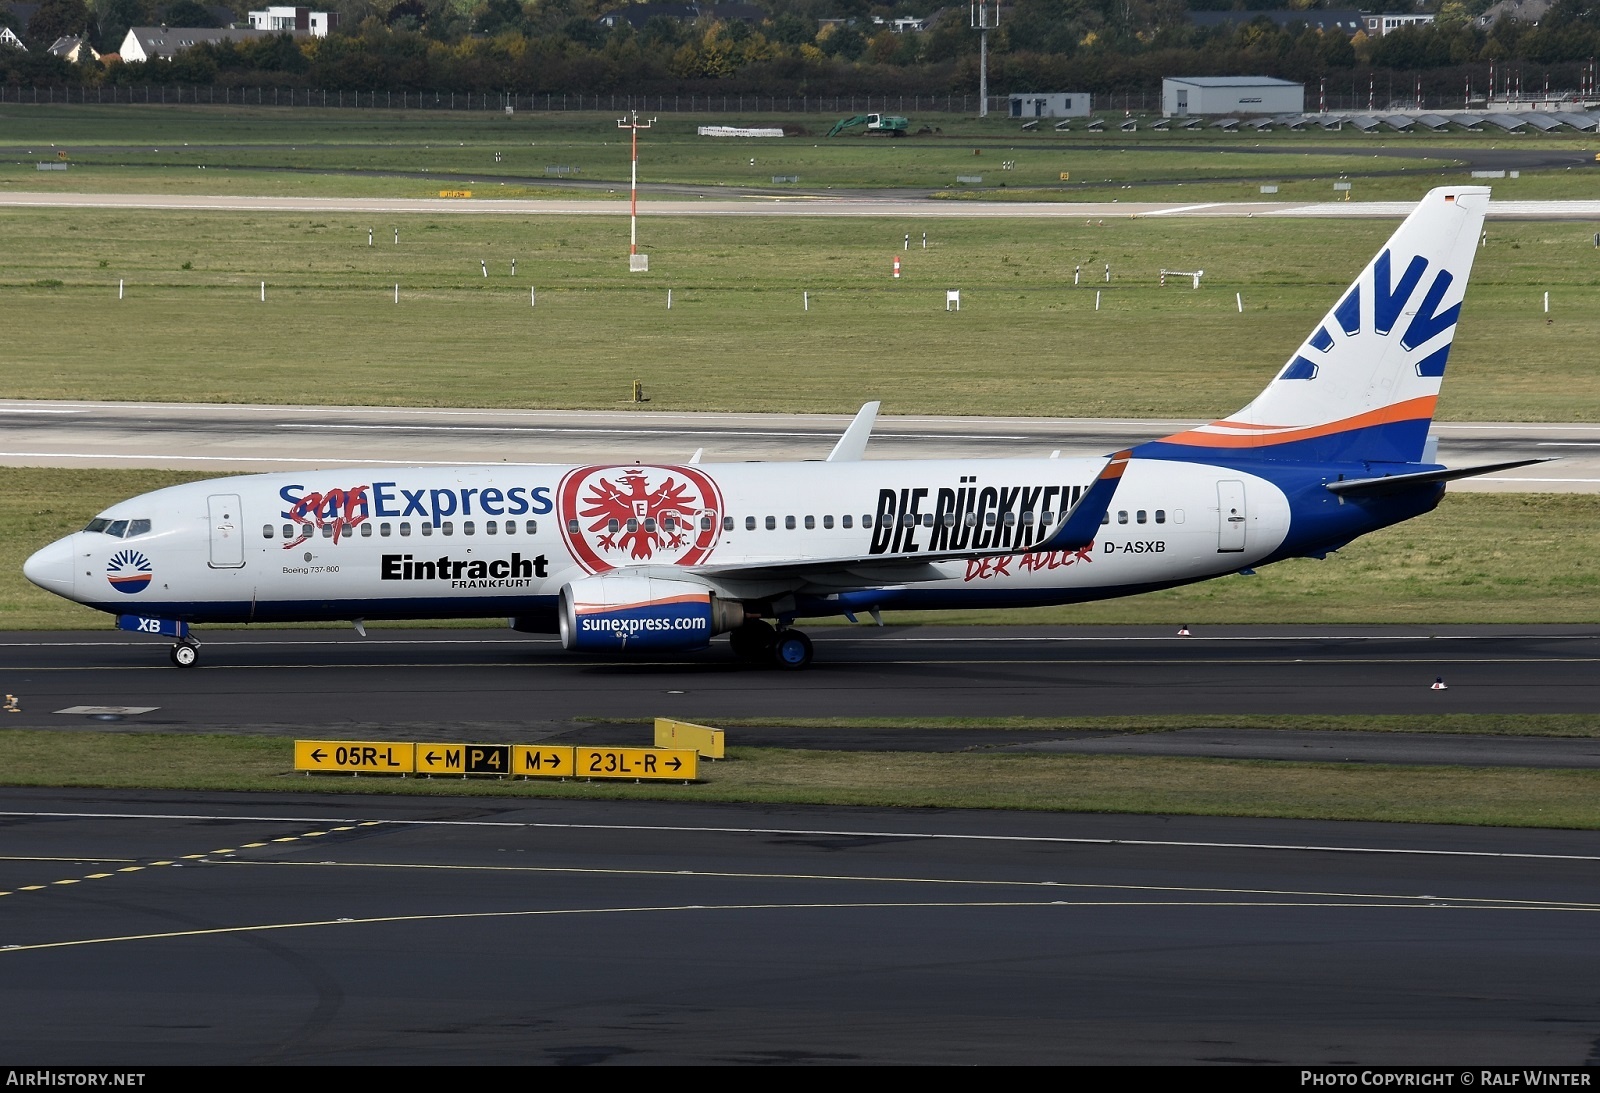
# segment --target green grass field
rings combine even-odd
[[[1262,568],[1254,577],[1236,576],[1142,596],[1068,607],[999,612],[890,613],[891,622],[1006,623],[1148,623],[1153,624],[1288,623],[1589,623],[1600,621],[1600,577],[1592,563],[1594,528],[1600,524],[1600,495],[1504,494],[1449,494],[1437,512],[1362,539],[1324,561],[1297,559]],[[0,468],[0,630],[107,628],[111,619],[36,589],[21,574],[22,562],[31,551],[82,525],[102,507],[133,494],[205,475],[165,471],[75,470]]]
[[[307,777],[293,774],[290,740],[240,736],[10,731],[0,735],[0,784],[198,790],[420,795],[442,797],[625,799],[908,807],[973,808],[1270,817],[1591,829],[1600,827],[1600,772],[1500,768],[1352,766],[1255,761],[1016,755],[834,752],[730,747],[728,761],[702,765],[703,783],[688,786],[569,781]]]
[[[26,209],[0,211],[0,303],[8,320],[0,396],[238,402],[614,408],[640,378],[658,410],[852,411],[866,399],[884,399],[887,412],[1215,418],[1242,406],[1267,382],[1393,228],[1389,221],[1116,219],[912,221],[646,217],[640,230],[651,273],[627,273],[625,221],[609,217],[453,216],[405,217]],[[1453,420],[1600,420],[1600,254],[1585,223],[1493,223],[1466,302],[1439,414]],[[1203,288],[1158,284],[1160,268],[1206,270]],[[944,311],[944,289],[962,289],[961,313]],[[890,258],[903,257],[903,278],[890,279]]]

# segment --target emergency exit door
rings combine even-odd
[[[1246,548],[1247,518],[1245,488],[1243,481],[1219,481],[1217,485],[1219,504],[1219,539],[1218,552],[1243,552]]]
[[[243,527],[239,495],[210,495],[208,499],[210,550],[210,567],[215,568],[241,568],[245,565]]]

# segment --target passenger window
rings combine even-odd
[[[463,521],[463,535],[473,535],[475,532],[475,521]]]
[[[834,526],[834,517],[831,515],[824,515],[823,520],[823,525],[824,529],[832,529]]]
[[[914,526],[918,522],[918,518],[917,514],[907,512],[901,514],[901,518],[900,522],[903,527],[909,527]]]
[[[1053,521],[1054,515],[1051,510],[1044,510],[1040,513],[1039,522],[1042,526],[1049,526]]]
[[[525,526],[527,536],[533,536],[537,534],[537,521],[531,519],[526,521]],[[573,523],[576,524],[575,520]]]
[[[283,538],[288,539],[295,537],[294,526],[290,524],[283,524],[281,528],[281,534]]]
[[[273,538],[274,534],[274,530],[272,524],[264,525],[263,533],[263,537],[267,539]]]
[[[576,519],[569,519],[568,524],[568,530],[570,534],[577,535],[580,531],[580,522]]]
[[[441,524],[441,530],[443,535],[448,536],[452,536],[454,531],[454,526],[452,521],[443,521]]]
[[[631,533],[639,531],[639,523],[637,518],[629,518],[626,523],[626,530]]]
[[[392,524],[385,522],[379,526],[379,533],[381,537],[390,537],[392,530]]]
[[[1145,524],[1147,521],[1147,514],[1146,510],[1137,510],[1135,516],[1137,524]]]
[[[1015,525],[1016,521],[1016,514],[1012,512],[1008,511],[1004,514],[1003,520],[1004,524],[1009,527]]]
[[[775,530],[776,526],[776,518],[770,515],[765,518],[765,526],[767,530]]]
[[[1177,510],[1173,510],[1172,519],[1173,523],[1181,524],[1185,522],[1185,510],[1179,509]]]
[[[785,517],[785,526],[786,530],[794,530],[796,526],[796,520],[794,516],[790,515]]]
[[[869,514],[864,514],[861,520],[861,527],[865,529],[870,529],[873,525],[873,517]]]
[[[332,539],[337,521],[325,523],[321,526],[321,533],[323,538]]]
[[[675,530],[675,521],[673,517],[669,516],[663,518],[661,525],[663,530],[667,532],[671,532]],[[646,529],[651,531],[649,519],[646,522]]]
[[[1155,523],[1160,524],[1164,524],[1166,521],[1166,511],[1158,509],[1154,511]]]
[[[852,515],[847,514],[842,517],[842,527],[849,530],[852,526]]]
[[[120,520],[111,523],[105,533],[114,538],[121,538],[125,536],[127,529],[128,521],[124,520]]]
[[[132,537],[147,534],[151,531],[152,525],[151,521],[147,519],[137,519],[130,522],[128,536]]]
[[[1021,514],[1021,523],[1025,525],[1033,525],[1035,518],[1035,514],[1031,511],[1026,511]]]
[[[955,513],[945,513],[942,522],[944,527],[951,528],[955,526]]]
[[[1101,522],[1102,525],[1109,525],[1111,521],[1111,517],[1109,511],[1103,514]]]
[[[644,530],[648,533],[654,533],[657,529],[655,518],[646,518],[643,523]],[[633,530],[632,526],[629,530]]]
[[[1118,524],[1128,524],[1128,512],[1125,510],[1119,510],[1117,514],[1117,520]]]
[[[373,533],[371,524],[364,522],[359,525],[360,535],[363,537],[371,537]]]
[[[747,516],[746,521],[746,530],[755,530],[757,526],[757,519],[753,516]]]
[[[431,523],[423,522],[419,525],[421,534],[425,537],[431,537],[434,533],[434,527]]]
[[[403,537],[409,537],[411,534],[411,526],[409,522],[401,522],[399,525],[399,534]]]
[[[735,524],[734,518],[726,515],[723,519],[723,530],[728,531],[734,530]],[[711,530],[711,517],[705,517],[701,526],[703,530]]]
[[[493,520],[485,521],[485,530],[487,534],[494,535],[498,533],[498,522]]]
[[[804,527],[808,530],[814,530],[816,526],[815,517],[811,515],[804,516]]]
[[[991,512],[986,514],[985,515],[984,525],[992,528],[996,525],[998,521],[996,513]]]
[[[613,518],[608,521],[607,528],[608,532],[615,534],[620,531],[620,523],[617,519]]]
[[[972,512],[969,512],[965,514],[964,520],[965,526],[970,527],[976,526],[976,514]]]

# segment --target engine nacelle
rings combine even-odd
[[[563,646],[569,650],[592,651],[678,650],[698,648],[707,644],[713,636],[739,627],[746,619],[742,603],[721,599],[704,586],[685,581],[619,574],[586,577],[565,585],[560,592],[559,623]]]

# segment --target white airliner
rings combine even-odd
[[[794,669],[809,664],[813,648],[795,620],[899,609],[1027,607],[1123,596],[1217,577],[1291,557],[1321,557],[1361,535],[1433,510],[1447,481],[1525,463],[1450,469],[1438,464],[1428,432],[1490,194],[1486,187],[1447,187],[1430,191],[1254,402],[1232,416],[1098,459],[862,461],[878,404],[865,405],[826,461],[714,465],[476,466],[250,475],[174,486],[121,502],[26,560],[24,574],[41,588],[117,616],[121,628],[176,638],[171,661],[185,667],[199,659],[189,624],[351,620],[507,616],[518,631],[559,634],[570,651],[669,653],[697,649],[726,631],[738,656]]]

